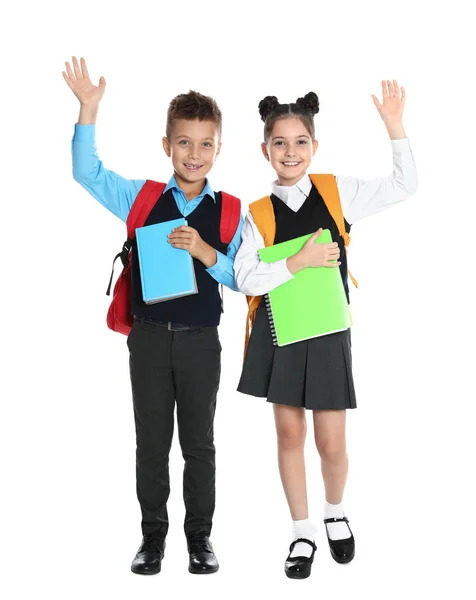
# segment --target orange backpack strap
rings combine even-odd
[[[269,196],[266,196],[250,204],[249,208],[254,221],[263,239],[266,247],[273,245],[276,232],[276,225],[273,205]],[[251,329],[254,324],[257,311],[261,302],[261,296],[247,296],[248,308],[245,337],[245,345],[244,352],[246,355]]]
[[[346,250],[351,240],[350,235],[346,232],[343,212],[336,180],[334,174],[309,174],[311,181],[318,190],[324,201],[331,215],[337,226],[340,235],[343,239]],[[349,269],[348,274],[355,287],[359,286]]]
[[[276,224],[273,205],[270,196],[266,196],[250,204],[249,208],[255,223],[259,231],[263,238],[266,247],[273,245],[276,232]]]
[[[248,303],[248,311],[246,324],[245,337],[244,355],[246,355],[247,348],[249,343],[250,333],[253,326],[256,318],[256,314],[261,302],[262,296],[246,296]]]

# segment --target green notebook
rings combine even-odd
[[[275,345],[282,346],[348,329],[352,324],[350,312],[339,268],[319,267],[304,269],[295,274],[293,279],[283,284],[266,295],[266,302]],[[289,257],[297,253],[312,235],[311,234],[258,250],[261,260],[267,263],[275,262]],[[329,229],[325,229],[315,243],[331,243],[332,239]]]

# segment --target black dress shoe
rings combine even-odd
[[[348,519],[345,517],[341,518],[329,518],[324,520],[331,554],[335,561],[341,564],[349,563],[354,558],[355,552],[355,540],[348,524]],[[327,523],[345,522],[349,528],[350,536],[351,537],[339,540],[334,540],[330,539],[327,529]]]
[[[187,535],[187,543],[189,555],[189,572],[195,574],[208,574],[215,573],[219,567],[218,562],[209,539],[209,534],[206,532],[198,532],[196,533]]]
[[[289,578],[302,579],[309,577],[311,573],[311,568],[316,550],[317,548],[314,542],[305,538],[298,538],[291,543],[288,557],[285,563],[285,573]],[[312,553],[310,557],[303,556],[299,556],[291,558],[291,554],[295,546],[298,542],[303,542],[309,544],[312,548]]]
[[[162,533],[154,532],[144,534],[141,545],[131,565],[131,569],[134,573],[139,574],[150,575],[159,573],[161,569],[161,562],[164,556],[165,538]]]

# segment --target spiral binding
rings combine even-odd
[[[278,345],[278,342],[276,330],[274,324],[271,304],[268,293],[265,296],[265,302],[269,320],[273,343],[273,345]]]

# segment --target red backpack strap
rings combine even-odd
[[[220,239],[223,244],[229,244],[232,240],[237,230],[239,224],[241,213],[241,203],[239,199],[225,192],[221,192],[222,198],[222,206],[220,226]]]
[[[127,219],[127,235],[130,240],[135,239],[135,229],[143,226],[156,202],[162,194],[167,184],[156,182],[151,180],[147,180],[140,190],[132,206]]]
[[[110,295],[114,272],[114,266],[117,259],[120,257],[124,270],[129,267],[131,246],[132,241],[135,237],[135,229],[143,226],[153,207],[164,191],[166,184],[157,182],[151,180],[147,180],[142,187],[136,197],[133,203],[126,222],[127,228],[127,239],[124,243],[121,252],[116,255],[113,261],[112,269],[110,278],[106,293],[106,295]]]

